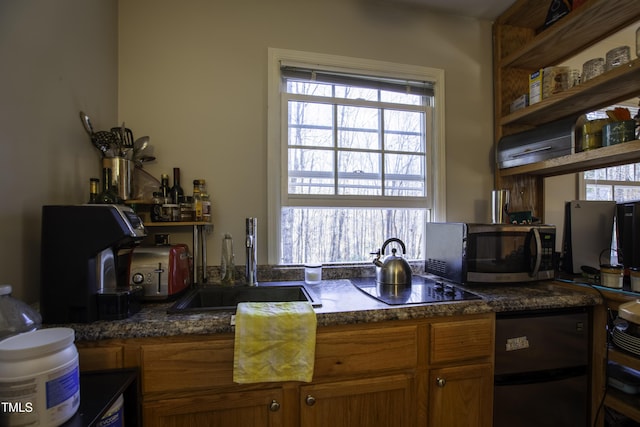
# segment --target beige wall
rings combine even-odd
[[[0,5],[0,55],[2,66],[0,85],[0,192],[0,282],[14,285],[14,296],[33,303],[39,298],[40,226],[42,205],[49,204],[83,203],[88,196],[88,178],[99,175],[99,158],[79,120],[79,110],[86,110],[97,126],[111,126],[117,118],[117,2],[113,0],[88,1],[84,0],[1,0]]]
[[[487,221],[489,217],[488,199],[492,188],[492,69],[491,22],[428,13],[422,10],[376,0],[192,0],[180,2],[172,0],[124,0],[119,2],[119,121],[125,121],[137,134],[150,136],[157,161],[144,168],[157,177],[179,166],[182,171],[184,188],[190,195],[194,178],[205,178],[213,200],[214,233],[209,238],[209,265],[219,264],[221,233],[231,232],[236,241],[237,263],[245,262],[240,245],[244,235],[244,217],[257,216],[259,221],[259,262],[266,263],[267,179],[267,48],[272,47],[396,62],[445,69],[446,86],[447,220]],[[171,236],[174,242],[189,236]]]
[[[215,232],[209,239],[209,264],[218,264],[221,232],[231,232],[236,238],[237,263],[245,262],[240,246],[245,216],[256,216],[266,225],[266,121],[267,47],[274,47],[398,62],[445,69],[446,86],[447,220],[485,221],[488,217],[488,196],[492,186],[492,107],[491,26],[490,22],[436,14],[374,0],[191,0],[179,2],[172,0],[56,0],[3,0],[0,4],[0,56],[4,65],[0,89],[0,193],[5,197],[0,207],[0,282],[13,284],[15,296],[31,303],[39,298],[40,226],[42,204],[83,203],[87,197],[89,177],[100,175],[99,158],[79,123],[78,111],[88,112],[96,128],[105,129],[124,121],[138,136],[149,135],[158,161],[145,168],[156,177],[176,166],[182,168],[184,187],[190,193],[193,178],[206,178],[213,197]],[[266,260],[266,234],[262,233],[258,259]]]

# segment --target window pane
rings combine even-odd
[[[614,200],[618,202],[633,201],[640,200],[640,186],[630,186],[616,185],[614,192],[615,198]]]
[[[410,94],[388,91],[381,91],[381,101],[389,103],[398,103],[408,105],[424,105],[425,101],[425,95],[418,95]]]
[[[606,169],[607,173],[607,179],[617,181],[632,181],[634,176],[634,165],[622,165],[624,166],[611,167]]]
[[[422,138],[423,133],[424,113],[420,112],[416,112],[389,110],[385,110],[384,114],[385,132],[385,149],[395,151],[424,152],[424,138]]]
[[[382,190],[381,185],[382,181],[380,168],[381,154],[361,152],[342,151],[338,153],[338,194],[345,195],[382,195]]]
[[[327,104],[289,101],[289,134],[288,145],[333,146],[333,131],[332,106]]]
[[[338,147],[345,148],[380,149],[379,126],[379,110],[375,108],[338,106],[337,110],[338,132]]]
[[[422,259],[423,255],[422,249],[424,240],[424,225],[429,218],[427,209],[350,209],[328,208],[305,208],[290,207],[282,209],[282,239],[281,243],[282,253],[281,264],[300,264],[308,262],[369,262],[374,258],[369,252],[376,252],[389,237],[398,237],[405,243],[408,259]]]
[[[586,187],[586,200],[613,200],[612,187],[608,185],[600,185],[588,184]]]
[[[424,160],[424,156],[420,155],[403,155],[387,154],[385,157],[385,195],[396,196],[424,196],[425,191]]]
[[[288,80],[286,89],[288,93],[299,94],[328,97],[332,97],[332,85],[328,84],[315,83],[311,82],[307,82]]]
[[[288,190],[290,194],[334,194],[333,151],[325,150],[317,150],[290,148],[288,151],[288,158],[289,162],[288,171]]]
[[[335,96],[339,98],[354,99],[360,99],[370,101],[378,101],[378,90],[375,89],[361,88],[349,86],[338,86],[338,84],[335,88]]]

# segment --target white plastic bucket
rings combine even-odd
[[[97,427],[124,427],[124,412],[123,407],[124,401],[122,393],[111,407],[105,414],[97,424]]]
[[[16,335],[0,341],[0,400],[2,407],[0,414],[0,426],[58,426],[72,417],[76,412],[80,403],[80,393],[78,353],[74,344],[75,330],[68,328],[48,328]]]

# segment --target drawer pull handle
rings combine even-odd
[[[270,403],[269,407],[270,411],[275,412],[279,411],[280,407],[281,406],[279,402],[275,400],[274,400]]]
[[[306,405],[311,406],[315,405],[316,401],[315,397],[314,397],[311,395],[307,395],[305,401]]]
[[[446,380],[443,378],[438,377],[437,379],[436,377],[436,384],[437,386],[442,388],[443,387],[446,385]]]

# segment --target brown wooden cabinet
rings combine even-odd
[[[429,426],[466,427],[491,427],[493,420],[493,362],[495,331],[494,318],[481,318],[463,321],[432,322],[429,329],[430,340],[429,351],[430,366],[428,384],[429,395],[428,412]]]
[[[494,314],[489,314],[324,327],[318,329],[313,383],[263,383],[239,385],[232,381],[234,335],[224,334],[106,341],[97,343],[78,343],[82,359],[95,360],[93,348],[120,348],[124,366],[140,366],[143,426],[273,426],[277,427],[352,426],[416,426],[468,425],[470,417],[481,426],[490,426],[492,417],[492,395]],[[444,378],[447,384],[440,388],[433,378]]]
[[[280,388],[273,388],[251,391],[223,392],[148,401],[143,402],[143,418],[145,426],[165,426],[198,427],[204,426],[215,427],[283,427],[283,414],[284,410],[282,407],[283,393]]]
[[[406,427],[411,426],[415,411],[413,407],[413,376],[408,374],[387,376],[379,376],[370,378],[340,381],[300,386],[300,425],[307,427],[354,427],[383,426]]]
[[[549,66],[557,65],[592,45],[640,19],[640,3],[635,0],[594,0],[588,1],[546,29],[542,29],[550,3],[536,0],[519,0],[496,20],[493,27],[494,43],[494,108],[496,145],[501,137],[525,130],[566,117],[582,114],[640,95],[640,58],[634,60],[563,92],[554,94],[540,102],[511,113],[509,109],[511,102],[521,95],[528,93],[528,76],[533,72]],[[543,218],[543,177],[578,172],[591,169],[640,161],[640,140],[608,147],[572,154],[528,165],[505,169],[496,168],[495,187],[509,189],[511,194],[510,207],[513,211],[532,210],[535,217]]]
[[[493,366],[489,363],[480,363],[476,364],[432,369],[429,376],[430,389],[429,408],[429,426],[466,427],[491,427],[492,421],[490,414],[493,402]]]
[[[124,367],[124,351],[122,345],[105,345],[100,342],[86,342],[78,345],[79,361],[79,366],[81,371],[92,371],[114,369],[119,369]]]

